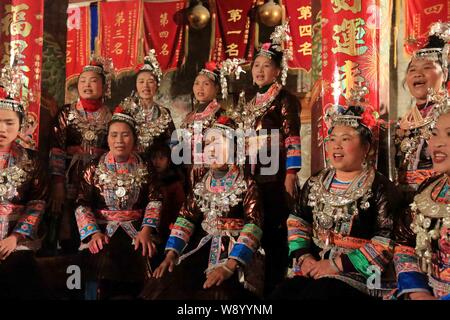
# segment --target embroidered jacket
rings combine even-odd
[[[39,157],[37,152],[25,148],[13,142],[8,158],[4,164],[3,169],[0,169],[0,174],[7,174],[3,178],[4,183],[0,184],[1,193],[0,200],[0,240],[4,239],[13,232],[19,233],[27,237],[18,244],[17,250],[26,249],[37,250],[40,246],[38,236],[38,230],[39,224],[45,211],[45,201],[47,194],[48,182],[47,177],[47,171]],[[16,187],[12,187],[10,181],[19,177],[21,177]],[[6,170],[15,166],[20,170],[12,173]]]

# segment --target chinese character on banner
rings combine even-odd
[[[408,54],[412,54],[416,50],[423,46],[426,42],[431,24],[438,21],[444,22],[449,21],[450,13],[449,1],[435,0],[420,1],[414,0],[406,0],[405,3],[406,14],[405,29],[405,38],[406,42],[405,49]]]
[[[4,0],[0,5],[0,22],[1,26],[0,41],[0,57],[1,55],[0,67],[11,64],[13,59],[24,75],[24,81],[25,87],[22,91],[22,98],[27,99],[29,103],[27,111],[27,124],[21,131],[19,135],[20,143],[25,146],[33,149],[38,147],[41,86],[42,60],[43,28],[44,0],[12,0],[6,5]]]
[[[331,4],[322,2],[322,19],[328,21],[322,28],[322,78],[324,79],[322,105],[326,106],[338,104],[345,106],[351,95],[351,90],[366,86],[369,92],[365,99],[375,110],[379,110],[379,77],[376,76],[380,67],[378,57],[380,45],[380,29],[375,26],[379,26],[380,8],[377,0],[362,1],[358,0],[332,0]]]
[[[119,1],[117,2],[99,2],[98,6],[99,24],[99,55],[113,59],[118,78],[125,73],[133,70],[138,61],[139,56],[140,30],[142,15],[142,1]]]
[[[289,44],[293,54],[293,59],[288,62],[291,69],[296,69],[303,70],[307,72],[311,71],[312,55],[312,9],[311,0],[289,0],[283,2],[286,9],[286,16],[291,17],[289,22],[290,26],[291,40]]]
[[[181,12],[185,9],[188,4],[185,0],[171,0],[162,2],[144,2],[144,26],[145,30],[144,39],[144,49],[146,53],[151,49],[155,49],[158,61],[159,61],[161,68],[165,72],[176,69],[183,59],[182,45],[184,37],[184,29],[183,18]]]
[[[89,63],[90,57],[91,27],[90,29],[90,11],[89,4],[69,4],[67,12],[68,17],[67,22],[66,58],[66,90],[70,85],[74,83],[81,72],[83,67]],[[66,91],[66,98],[70,98],[69,97]]]
[[[225,1],[215,1],[215,7],[212,9],[216,14],[212,16],[217,18],[213,19],[215,26],[215,33],[214,44],[211,49],[210,59],[218,62],[230,58],[242,58],[250,61],[253,53],[249,44],[253,42],[254,33],[250,23],[250,15],[251,9],[256,5],[256,0],[229,0]]]

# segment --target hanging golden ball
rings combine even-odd
[[[203,6],[201,2],[200,2],[190,10],[188,14],[188,20],[191,27],[198,30],[198,29],[202,29],[207,26],[210,20],[210,13],[207,8]]]
[[[269,27],[273,27],[280,24],[281,23],[282,15],[283,10],[281,6],[273,1],[274,0],[270,0],[259,8],[258,11],[259,17],[261,22],[265,25]]]

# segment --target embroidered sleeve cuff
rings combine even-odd
[[[28,237],[32,239],[36,238],[37,230],[39,225],[40,219],[45,208],[45,201],[36,200],[28,202],[24,215],[20,218],[15,227],[14,232],[21,234]]]
[[[300,137],[298,136],[292,136],[285,139],[285,147],[287,151],[286,166],[287,169],[297,169],[301,168],[302,163],[301,158],[301,150]]]
[[[176,252],[180,256],[183,251],[187,245],[192,234],[194,230],[194,224],[188,220],[182,217],[178,217],[171,231],[170,237],[167,242],[165,250],[172,250]]]
[[[142,223],[142,227],[146,226],[151,227],[156,229],[159,225],[160,215],[162,205],[162,201],[150,201],[147,206],[145,211],[144,218]]]
[[[65,152],[61,149],[57,148],[53,148],[50,153],[49,162],[50,175],[55,175],[64,176],[65,174],[65,164],[66,156]]]
[[[291,214],[287,220],[288,236],[289,256],[295,251],[300,250],[304,251],[309,250],[311,241],[311,234],[312,232],[311,225],[300,217]]]
[[[428,284],[428,278],[425,274],[418,272],[403,272],[398,275],[398,292],[397,296],[399,297],[404,294],[408,293],[424,291],[426,292],[430,292],[432,291]]]
[[[230,254],[230,257],[235,259],[244,265],[248,264],[251,260],[254,252],[258,249],[260,245],[260,241],[262,237],[262,230],[257,225],[253,224],[245,224],[240,233],[239,237],[237,241],[234,245]]]
[[[81,240],[83,240],[89,236],[97,232],[100,232],[100,229],[97,223],[96,219],[90,207],[80,206],[75,210],[76,219],[79,230]]]

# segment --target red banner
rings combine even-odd
[[[67,25],[66,59],[66,88],[76,79],[81,72],[83,67],[89,63],[90,55],[90,43],[91,39],[90,32],[90,11],[89,4],[70,4],[67,11],[68,16]]]
[[[29,100],[27,125],[23,128],[21,137],[24,145],[31,148],[37,148],[38,144],[41,88],[42,55],[43,35],[43,24],[44,0],[11,0],[8,4],[0,4],[1,29],[0,40],[1,66],[9,65],[12,57],[16,58],[16,62],[20,67],[24,74],[27,87],[22,94]]]
[[[126,72],[133,71],[135,66],[138,62],[140,36],[142,11],[142,1],[118,1],[116,2],[99,2],[98,6],[99,26],[99,55],[112,59],[118,76]]]
[[[365,101],[375,109],[379,111],[379,56],[380,10],[377,0],[355,0],[351,1],[345,0],[332,0],[331,4],[327,1],[322,3],[322,19],[327,22],[323,24],[322,33],[322,52],[323,66],[322,70],[323,86],[323,105],[325,109],[336,104],[347,105],[347,101],[351,96],[351,90],[357,87],[365,86],[369,91]]]
[[[290,33],[292,38],[289,44],[292,50],[293,58],[289,63],[289,68],[296,69],[302,69],[310,72],[312,60],[312,13],[311,0],[289,0],[283,2],[286,9],[286,16],[290,17],[289,23],[290,25]]]
[[[228,58],[240,58],[248,60],[252,60],[253,51],[250,47],[249,43],[253,43],[253,31],[250,35],[251,27],[251,21],[250,17],[251,9],[256,5],[256,0],[236,0],[216,1],[215,13],[213,15],[213,20],[215,32],[215,42],[212,48],[212,59],[217,62],[222,61]]]
[[[405,13],[405,37],[406,43],[405,48],[408,54],[412,54],[416,50],[422,47],[426,42],[431,24],[438,21],[445,22],[450,21],[450,7],[448,1],[438,0],[429,0],[425,1],[415,0],[406,0],[405,3],[406,8]]]
[[[162,71],[169,71],[177,68],[178,64],[182,59],[182,46],[184,34],[184,27],[182,11],[186,6],[186,0],[160,1],[150,1],[148,0],[144,2],[144,27],[145,31],[144,42],[145,53],[151,49],[155,49]]]

